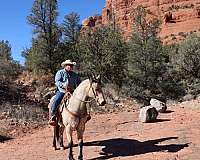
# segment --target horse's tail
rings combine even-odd
[[[54,128],[54,135],[57,141],[58,142],[59,142],[60,132],[60,126],[57,124]]]

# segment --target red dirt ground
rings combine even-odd
[[[157,123],[142,123],[138,121],[138,111],[134,112],[110,113],[112,114],[93,115],[93,116],[86,126],[85,138],[84,155],[85,160],[109,159],[113,160],[117,159],[124,160],[200,160],[200,127],[199,123],[200,119],[200,101],[195,100],[195,101],[186,102],[181,104],[173,105],[168,107],[168,112],[159,115]],[[52,136],[50,127],[46,127],[37,131],[33,134],[28,134],[28,135],[0,143],[0,160],[62,160],[66,159],[68,149],[63,151],[61,150],[54,151],[52,147]],[[77,145],[75,145],[74,150],[74,156],[77,160],[78,149]],[[75,144],[77,144],[76,134],[73,135]]]

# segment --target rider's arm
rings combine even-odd
[[[79,76],[77,78],[77,87],[81,82],[81,80]]]
[[[68,84],[68,81],[64,82],[63,81],[63,76],[61,72],[62,71],[58,71],[56,74],[55,78],[55,82],[56,86],[64,89]]]

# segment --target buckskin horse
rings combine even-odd
[[[68,141],[69,153],[67,157],[67,160],[74,160],[73,155],[72,148],[73,150],[73,144],[72,133],[73,131],[77,131],[77,135],[79,148],[79,152],[78,159],[81,160],[83,159],[83,136],[85,129],[85,125],[87,121],[88,117],[87,108],[86,103],[90,103],[91,101],[95,100],[99,106],[103,106],[106,102],[102,91],[101,84],[101,79],[99,75],[98,77],[92,76],[94,77],[85,80],[81,82],[81,84],[75,89],[73,93],[69,99],[69,101],[67,97],[68,95],[66,94],[61,102],[59,110],[60,115],[57,122],[55,128],[54,126],[53,146],[56,150],[56,141],[59,142],[61,150],[62,149],[64,149],[63,140],[63,136],[64,128],[66,132],[66,136]],[[49,109],[51,109],[51,105],[54,97],[52,97],[51,101],[50,99]]]

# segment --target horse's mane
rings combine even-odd
[[[89,79],[86,79],[82,81],[75,90],[74,89],[73,95],[76,95],[78,91],[79,93],[80,91],[85,89],[85,87],[87,87],[89,83]]]

